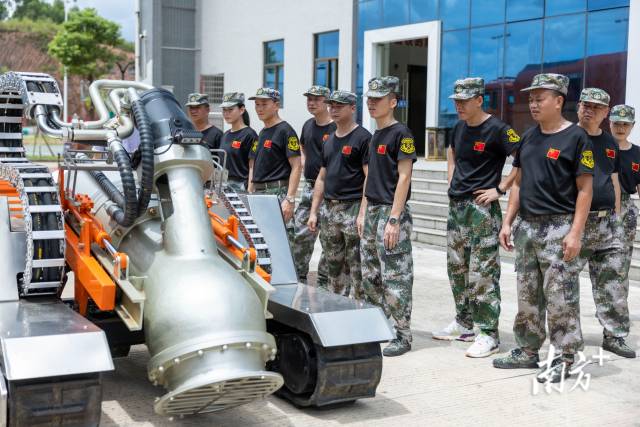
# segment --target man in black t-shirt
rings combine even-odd
[[[321,167],[322,157],[322,149],[324,144],[337,127],[329,115],[325,101],[330,96],[330,90],[323,86],[313,86],[303,94],[307,100],[307,109],[314,117],[307,120],[303,126],[300,138],[304,175],[305,180],[299,204],[295,212],[295,236],[293,250],[293,254],[299,282],[306,283],[309,265],[318,233],[311,231],[307,225],[309,218],[315,182]],[[326,263],[324,255],[321,255],[318,267],[318,274],[317,285],[326,286],[327,282]]]
[[[412,338],[410,327],[412,302],[413,267],[411,237],[412,219],[407,202],[410,198],[411,179],[413,164],[417,160],[413,136],[408,128],[394,119],[394,111],[397,105],[400,91],[399,79],[394,76],[372,78],[368,83],[367,106],[371,117],[375,119],[377,129],[371,139],[367,180],[365,186],[365,192],[357,221],[361,242],[362,281],[366,300],[383,308],[387,317],[393,318],[397,336],[383,351],[384,356],[398,356],[410,351]]]
[[[499,344],[498,325],[500,310],[500,265],[498,237],[502,218],[501,208],[498,200],[510,187],[514,180],[517,169],[513,168],[507,179],[501,179],[506,157],[516,152],[521,139],[511,127],[483,110],[484,92],[484,80],[480,78],[466,78],[455,82],[453,98],[460,119],[453,129],[451,143],[448,149],[449,211],[447,226],[447,268],[456,308],[456,318],[444,330],[432,333],[435,339],[468,341],[474,341],[465,354],[469,357],[486,357],[498,351]],[[480,330],[480,334],[474,335],[474,326]]]
[[[594,172],[594,159],[591,142],[582,128],[564,119],[562,110],[568,90],[569,78],[563,75],[547,73],[536,75],[530,87],[522,89],[529,92],[529,105],[532,117],[538,124],[523,134],[520,148],[515,157],[513,165],[519,169],[510,194],[508,207],[499,236],[501,246],[506,250],[512,250],[511,227],[517,214],[521,217],[514,230],[518,292],[518,311],[513,328],[517,346],[509,354],[493,361],[494,367],[506,369],[523,368],[533,369],[543,367],[537,377],[538,382],[559,382],[568,376],[576,353],[584,347],[580,324],[579,283],[581,241],[592,198],[592,176]],[[545,324],[548,325],[551,344],[548,361],[539,365],[538,352],[546,339]],[[556,358],[556,350],[563,355]]]
[[[327,100],[331,116],[337,125],[337,129],[324,144],[322,151],[321,168],[317,177],[308,224],[309,228],[315,232],[318,228],[318,213],[322,205],[323,212],[320,216],[320,238],[323,249],[323,253],[327,263],[328,287],[334,293],[355,298],[359,300],[363,299],[360,253],[360,240],[356,223],[360,208],[369,157],[369,143],[372,135],[354,122],[356,95],[347,91],[338,90],[333,92]]]
[[[618,146],[611,135],[600,128],[609,111],[610,96],[603,90],[598,88],[584,88],[581,93],[578,111],[579,124],[587,133],[593,145],[595,164],[595,172],[593,182],[593,197],[590,213],[586,225],[580,257],[583,265],[588,261],[594,299],[596,307],[596,316],[603,327],[603,341],[602,348],[624,357],[635,358],[635,351],[626,344],[625,338],[629,333],[630,323],[627,299],[629,290],[625,288],[625,253],[622,243],[623,224],[617,219],[620,212],[621,192],[618,176],[620,168],[620,155]]]
[[[188,109],[189,116],[196,129],[203,134],[202,143],[206,144],[209,149],[216,149],[220,148],[220,142],[223,134],[221,130],[209,123],[209,117],[210,109],[208,95],[200,93],[191,93],[188,97],[188,102],[185,104]]]
[[[293,246],[294,230],[293,216],[294,212],[295,198],[301,174],[300,145],[297,135],[291,126],[280,118],[278,113],[280,106],[280,92],[271,88],[259,88],[255,96],[248,98],[255,101],[256,113],[265,126],[260,132],[258,141],[254,142],[249,159],[249,193],[276,194],[280,202],[290,246]]]

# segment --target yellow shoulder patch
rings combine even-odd
[[[287,146],[289,150],[294,151],[299,151],[300,149],[300,145],[297,137],[295,136],[291,136],[288,140],[288,144]]]
[[[508,139],[510,143],[516,143],[520,141],[520,137],[519,136],[515,131],[514,129],[509,129],[507,132]]]
[[[400,149],[403,153],[407,154],[411,154],[415,152],[415,147],[413,138],[406,137],[401,140]]]
[[[591,169],[593,169],[595,165],[593,154],[591,150],[586,150],[582,152],[581,161],[581,163],[585,166]]]
[[[256,140],[253,142],[252,149],[251,147],[252,152],[256,152],[257,150],[258,144],[258,140]]]

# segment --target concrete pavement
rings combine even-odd
[[[431,339],[431,332],[448,324],[454,317],[454,306],[446,273],[446,255],[444,251],[414,243],[415,272],[413,318],[414,345],[411,352],[399,358],[385,358],[382,378],[376,397],[336,408],[300,409],[275,397],[216,414],[205,415],[170,421],[153,413],[153,397],[163,395],[162,389],[154,387],[146,380],[147,351],[144,346],[136,346],[128,358],[115,360],[116,371],[105,375],[102,426],[244,426],[248,425],[291,426],[365,425],[370,426],[479,425],[563,425],[580,426],[597,425],[640,426],[640,358],[629,360],[604,352],[612,358],[602,365],[590,364],[582,370],[592,376],[587,392],[579,388],[569,391],[575,384],[575,379],[568,380],[563,393],[555,391],[548,394],[541,388],[536,396],[532,393],[535,370],[498,370],[491,367],[491,359],[470,359],[463,355],[469,343],[436,341]],[[514,346],[512,326],[516,311],[515,275],[512,264],[503,263],[501,285],[503,302],[500,320],[501,354]],[[585,277],[581,281],[582,323],[586,346],[584,353],[589,358],[597,354],[602,338],[602,330],[597,320],[589,280]],[[631,287],[629,301],[632,323],[632,332],[628,342],[640,352],[640,283],[634,282]]]

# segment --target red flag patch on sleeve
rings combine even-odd
[[[638,163],[632,162],[631,167],[632,165],[632,169],[635,173],[636,172],[640,171],[640,164]]]

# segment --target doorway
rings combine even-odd
[[[417,156],[425,156],[426,103],[427,81],[428,40],[423,38],[390,42],[378,45],[380,63],[378,69],[381,70],[381,75],[393,75],[400,79],[401,96],[395,113],[396,119],[406,125],[411,131],[414,137]]]

